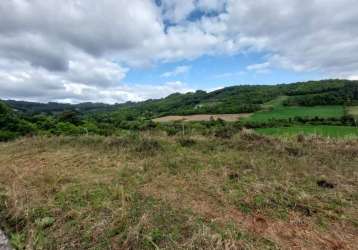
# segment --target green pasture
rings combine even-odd
[[[344,115],[344,106],[316,106],[312,107],[294,106],[276,106],[270,110],[262,111],[255,112],[251,117],[246,120],[248,121],[259,122],[263,122],[268,121],[274,119],[278,120],[279,119],[287,119],[296,117],[311,118],[317,117],[324,118],[338,118]]]
[[[354,137],[354,138],[358,137],[358,128],[354,127],[344,126],[327,126],[321,125],[323,126],[295,126],[289,127],[267,128],[260,128],[255,130],[257,133],[265,135],[276,136],[282,137],[283,136],[294,136],[299,134],[310,135],[317,135],[325,137],[340,138],[350,138]]]

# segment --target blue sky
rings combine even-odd
[[[74,103],[91,102],[118,103],[164,97],[175,92],[183,93],[200,89],[208,91],[222,87],[243,84],[273,84],[333,78],[358,79],[358,0],[352,0],[216,0],[78,0],[74,1],[42,0],[0,0],[0,99],[12,99],[45,102],[53,101]]]

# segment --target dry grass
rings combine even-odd
[[[155,122],[165,122],[184,121],[188,122],[193,121],[209,121],[213,119],[216,120],[220,119],[225,121],[232,122],[240,120],[240,119],[248,117],[252,115],[248,113],[244,113],[240,114],[219,114],[215,115],[201,114],[197,115],[177,116],[167,116],[154,119]]]
[[[176,138],[148,134],[142,137],[122,138],[89,137],[69,138],[30,138],[0,144],[0,216],[14,246],[21,249],[227,249],[355,249],[358,243],[358,141],[325,140],[317,138],[300,138],[299,142],[294,140],[284,141],[263,137],[250,133],[243,133],[228,140],[200,137],[191,138],[189,145]],[[321,179],[333,184],[333,188],[322,187],[317,184]]]
[[[358,106],[350,106],[346,107],[346,110],[348,114],[353,116],[357,118],[358,118]]]

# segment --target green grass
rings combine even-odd
[[[345,126],[292,126],[294,127],[271,128],[261,128],[256,130],[259,134],[277,136],[294,136],[299,134],[310,135],[317,135],[327,137],[337,138],[354,137],[358,137],[358,128]]]
[[[324,118],[340,117],[344,115],[344,110],[343,106],[324,106],[306,107],[296,106],[288,107],[282,106],[278,106],[268,111],[261,111],[254,113],[251,117],[247,119],[248,121],[259,122],[263,122],[268,121],[272,119],[287,119],[297,117],[313,118],[317,116],[317,117]]]
[[[280,96],[270,101],[263,104],[262,106],[264,109],[268,109],[282,106],[282,103],[289,97],[287,96]]]

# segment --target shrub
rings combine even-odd
[[[215,128],[214,133],[215,137],[217,137],[223,139],[229,139],[233,137],[233,135],[238,131],[235,128],[227,126],[222,126],[224,127],[219,127]]]
[[[71,123],[67,122],[61,122],[57,124],[55,128],[55,134],[60,135],[77,135],[84,134],[85,132],[76,126]]]
[[[0,131],[0,142],[9,141],[14,139],[18,137],[20,135],[18,134],[13,132],[7,131]]]

